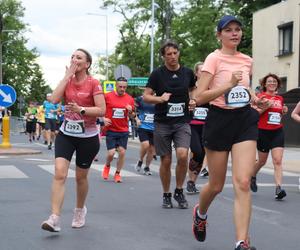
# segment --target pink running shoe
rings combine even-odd
[[[87,213],[87,209],[85,205],[83,208],[75,208],[74,210],[74,214],[72,222],[72,227],[75,228],[80,228],[84,226],[85,224],[85,217]]]
[[[54,215],[56,214],[51,214],[48,219],[49,220],[44,221],[41,226],[42,229],[45,230],[52,232],[59,232],[61,230],[60,225],[60,216]]]

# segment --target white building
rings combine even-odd
[[[300,86],[300,65],[299,61],[300,57],[300,34],[300,0],[287,0],[258,11],[253,14],[253,57],[254,61],[253,72],[253,87],[257,86],[260,79],[270,72],[278,75],[281,79],[284,86],[279,92],[284,92],[296,88]]]

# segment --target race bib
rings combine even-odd
[[[70,134],[74,134],[78,135],[80,134],[84,134],[85,130],[84,125],[84,121],[82,120],[75,120],[77,121],[66,119],[64,123],[64,131]]]
[[[51,119],[54,118],[54,114],[52,113],[48,113],[48,114],[47,118]]]
[[[168,109],[167,116],[170,117],[177,117],[184,116],[185,103],[168,103]]]
[[[281,121],[281,114],[277,112],[268,112],[268,119],[267,123],[270,124],[276,125],[280,125]]]
[[[34,115],[31,115],[30,114],[29,119],[33,120],[35,117]]]
[[[209,108],[197,107],[196,107],[193,114],[193,119],[205,121],[203,120],[206,120],[208,109]]]
[[[120,119],[125,118],[125,109],[123,108],[113,108],[113,113],[112,118]]]
[[[154,114],[145,113],[144,122],[149,123],[153,123],[154,121]]]
[[[250,93],[245,87],[241,86],[237,86],[233,88],[232,88],[229,92],[225,94],[225,102],[227,106],[232,107],[243,107],[249,104],[251,99],[251,97]]]

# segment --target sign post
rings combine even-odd
[[[146,77],[132,77],[134,78],[129,78],[128,81],[128,86],[132,86],[145,87],[148,81],[148,78]]]
[[[0,87],[0,106],[5,107],[5,114],[2,120],[2,127],[3,133],[2,140],[2,144],[0,144],[0,148],[9,148],[11,147],[10,140],[10,122],[8,114],[7,116],[7,112],[6,108],[11,106],[15,103],[16,99],[16,92],[13,87],[12,87],[9,85],[5,85],[1,84]]]

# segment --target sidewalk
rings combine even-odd
[[[283,171],[286,171],[296,173],[300,175],[300,148],[286,147],[284,151],[283,162]],[[271,160],[271,155],[270,153],[266,166],[265,164],[264,168],[268,168],[273,169],[272,158]],[[130,137],[128,141],[129,143],[133,143],[134,144],[139,145],[140,143],[138,138],[132,139],[132,137]]]

